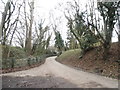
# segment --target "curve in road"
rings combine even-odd
[[[47,58],[44,64],[38,67],[33,68],[28,70],[15,72],[4,74],[1,75],[6,76],[17,76],[21,77],[30,76],[38,76],[47,77],[45,76],[59,77],[69,81],[71,83],[75,84],[77,87],[82,88],[118,88],[118,80],[102,76],[101,76],[94,74],[78,70],[72,68],[62,64],[56,61],[55,60],[56,57],[50,57],[48,58]]]

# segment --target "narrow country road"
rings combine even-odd
[[[42,65],[38,67],[33,68],[28,70],[15,72],[11,73],[4,74],[2,75],[3,83],[3,88],[8,87],[14,88],[17,87],[25,87],[32,88],[30,87],[37,88],[118,88],[118,81],[110,78],[105,77],[90,73],[77,70],[62,64],[56,61],[55,62],[55,57],[51,57],[47,58],[45,63]]]

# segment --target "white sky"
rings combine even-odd
[[[62,35],[62,37],[65,41],[66,40],[66,36],[67,34],[66,33],[67,29],[66,25],[67,23],[64,17],[63,12],[62,12],[59,10],[54,8],[63,8],[65,7],[61,7],[57,4],[61,3],[65,4],[65,2],[72,1],[74,0],[34,0],[35,2],[35,9],[34,13],[35,21],[39,21],[41,19],[46,19],[45,23],[48,24],[50,23],[49,16],[50,16],[49,13],[53,13],[54,17],[57,18],[55,17],[60,17],[61,15],[61,23],[58,27],[58,29]],[[80,3],[84,5],[80,7],[84,9],[86,1],[87,2],[89,1],[87,0],[79,0]],[[1,2],[0,0],[0,11],[3,11],[4,7],[2,3]],[[112,39],[114,42],[117,41],[117,38],[114,32],[113,39]],[[55,43],[53,42],[54,38],[54,35],[53,35],[51,44]],[[1,19],[1,12],[0,14],[0,21]],[[5,2],[8,0],[3,0]],[[52,30],[51,28],[51,32],[54,32]]]
[[[61,17],[61,22],[58,27],[58,29],[62,35],[62,37],[65,41],[67,37],[66,30],[67,32],[67,27],[66,26],[67,22],[63,14],[63,11],[62,13],[59,9],[58,11],[58,8],[63,9],[65,8],[63,7],[59,7],[59,3],[63,3],[64,4],[69,1],[73,2],[73,0],[35,0],[36,11],[34,12],[36,13],[41,17],[46,18],[46,22],[49,23],[50,22],[49,17],[49,13],[53,13],[54,17],[54,18]],[[83,3],[81,4],[85,5],[84,2],[85,4],[87,0],[80,0],[81,2],[79,3]],[[54,34],[53,37],[51,41],[52,41],[51,44],[55,43],[54,42]],[[53,32],[52,29],[51,31]],[[56,7],[57,9],[55,9]]]
[[[59,3],[63,3],[64,5],[64,3],[70,1],[74,1],[72,0],[35,0],[36,7],[38,8],[36,12],[35,13],[37,12],[37,15],[39,12],[39,15],[47,18],[48,22],[49,22],[48,16],[49,18],[49,12],[52,11],[53,11],[55,17],[63,16],[62,17],[62,21],[61,19],[62,23],[60,24],[61,26],[60,27],[60,31],[64,40],[66,40],[66,33],[67,29],[66,25],[66,21],[63,15],[63,13],[56,9],[55,11],[56,6],[57,7],[60,8],[62,8],[58,6]],[[79,1],[83,6],[81,6],[81,8],[86,9],[83,7],[85,7],[85,3],[89,2],[87,1],[89,0],[79,0]],[[117,41],[117,37],[115,36],[117,36],[115,32],[114,31],[112,41],[115,42]],[[52,43],[54,43],[53,41]]]

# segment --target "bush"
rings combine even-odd
[[[7,46],[2,46],[2,58],[5,59],[7,58],[8,52],[10,49],[10,54],[8,58],[13,58],[13,57],[17,59],[21,58],[25,58],[26,56],[26,54],[23,48],[16,47],[12,47],[5,45]]]
[[[10,52],[10,57],[13,57],[18,59],[21,58],[25,58],[26,56],[26,51],[25,53],[24,49],[16,47],[12,47],[10,48],[11,54]]]
[[[44,61],[47,56],[48,58],[48,55],[43,55],[39,56],[35,56],[37,57],[30,56],[26,58],[18,59],[13,58],[5,59],[2,60],[2,69],[6,69],[15,68],[17,67],[18,68],[26,66],[30,66],[36,64],[38,64]]]

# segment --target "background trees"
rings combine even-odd
[[[61,31],[63,31],[62,28],[58,28],[63,26],[62,25],[63,22],[62,22],[61,18],[54,15],[55,17],[54,19],[53,15],[50,16],[52,20],[49,24],[46,24],[45,20],[42,18],[36,19],[36,16],[34,11],[36,10],[35,5],[35,1],[33,0],[26,0],[18,1],[9,0],[3,5],[5,6],[3,12],[2,11],[1,28],[0,28],[2,32],[1,40],[1,44],[7,46],[13,46],[13,44],[16,44],[16,46],[20,46],[26,52],[27,56],[34,55],[37,51],[37,54],[46,53],[48,48],[50,44],[51,39],[55,37],[55,47],[58,48],[58,51],[66,50],[71,49],[80,48],[81,52],[80,58],[81,57],[89,50],[97,46],[102,46],[103,50],[104,59],[108,58],[106,57],[109,53],[109,49],[111,44],[111,40],[113,32],[115,29],[114,27],[117,21],[119,27],[119,13],[118,11],[120,2],[98,2],[98,3],[93,0],[89,0],[89,3],[86,3],[86,5],[84,5],[84,9],[83,9],[79,0],[75,0],[66,3],[66,7],[62,10],[66,20],[67,20],[67,24],[66,22],[67,27],[66,32],[67,30],[67,39],[62,40],[62,35]],[[118,35],[118,38],[120,42],[119,35],[119,30],[115,30]],[[8,51],[7,57],[9,57],[10,49],[8,49],[7,53]],[[52,12],[51,10],[50,13]]]
[[[11,45],[12,43],[12,41],[14,37],[14,35],[18,26],[18,24],[20,13],[21,8],[22,4],[21,2],[18,6],[17,2],[13,2],[12,0],[8,0],[5,5],[4,10],[2,13],[2,17],[0,27],[0,31],[2,31],[1,42],[1,44],[5,47],[3,49],[3,53],[7,54],[3,57],[8,58],[10,54],[10,49],[11,48],[7,47],[7,45]],[[18,10],[18,12],[15,16],[15,10]],[[12,21],[10,20],[13,19]]]
[[[104,2],[106,3],[99,2],[98,5],[98,10],[100,11],[102,18],[103,16],[104,27],[103,31],[104,33],[104,37],[103,35],[104,39],[103,45],[104,51],[104,56],[105,60],[108,54],[111,43],[112,34],[114,27],[114,26],[116,22],[115,19],[116,21],[116,14],[115,14],[117,10],[118,6],[119,3],[117,2]]]
[[[74,36],[77,40],[79,44],[79,46],[81,50],[81,56],[79,57],[82,57],[86,51],[93,47],[93,44],[97,42],[95,41],[97,41],[95,37],[92,33],[94,33],[89,29],[91,28],[88,28],[85,20],[86,16],[85,18],[85,12],[80,10],[80,7],[78,2],[74,1],[74,5],[70,3],[68,4],[70,5],[72,9],[70,13],[70,10],[69,9],[65,12],[65,16],[68,21],[68,27],[70,31]]]
[[[43,27],[44,21],[45,20],[41,20],[39,24],[38,25],[38,29],[36,25],[35,32],[33,42],[32,53],[38,52],[37,53],[39,54],[37,55],[44,53],[45,51],[46,50],[47,50],[49,45],[52,34],[51,34],[47,31],[49,31],[49,26],[47,26]],[[48,32],[48,36],[47,34]]]
[[[68,30],[67,34],[67,38],[68,42],[66,42],[67,46],[66,44],[67,49],[75,49],[79,48],[78,42],[77,41],[73,34],[69,31],[71,30]]]
[[[55,35],[55,47],[58,49],[59,55],[62,54],[62,50],[64,50],[64,42],[59,31],[54,31]]]
[[[18,47],[23,48],[20,50],[24,50],[27,56],[34,55],[39,55],[47,52],[52,34],[50,33],[49,32],[49,25],[44,25],[44,20],[40,19],[36,21],[34,19],[34,11],[35,7],[34,5],[35,1],[33,0],[21,0],[23,1],[17,0],[9,0],[6,2],[4,2],[1,0],[2,4],[4,4],[4,11],[2,13],[2,17],[0,27],[1,32],[2,30],[2,35],[0,36],[1,40],[0,41],[3,47],[3,58],[7,58],[11,57],[12,53],[11,55],[13,49],[13,45]]]
[[[68,27],[70,31],[74,36],[79,43],[80,47],[81,51],[82,49],[81,58],[84,53],[92,47],[94,47],[95,43],[99,43],[100,42],[103,47],[103,54],[104,60],[106,60],[108,55],[109,55],[109,49],[111,44],[111,40],[114,28],[114,26],[116,23],[116,15],[119,4],[119,2],[101,2],[95,3],[95,1],[94,0],[88,1],[91,3],[87,4],[86,5],[86,10],[81,10],[78,2],[74,0],[74,4],[73,4],[70,2],[68,2],[68,4],[71,8],[70,10],[67,8],[64,13],[66,18],[68,21]],[[97,4],[97,8],[96,6]]]

